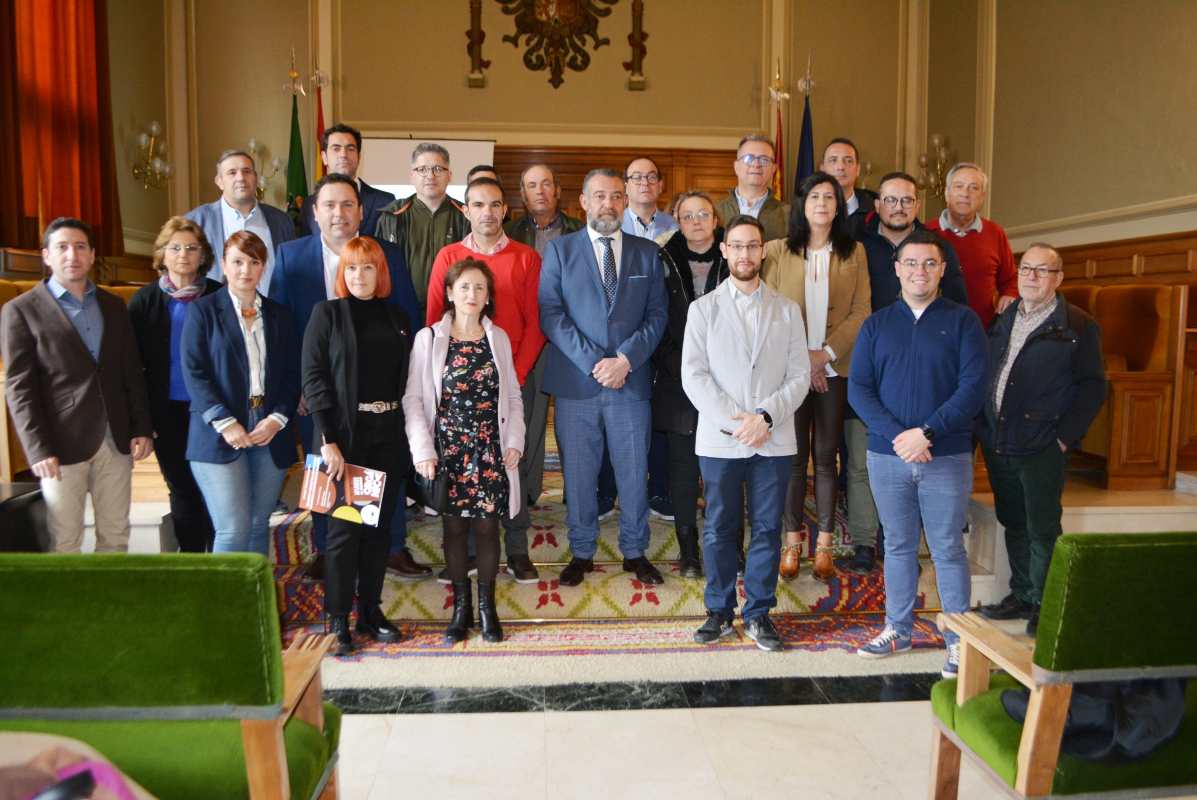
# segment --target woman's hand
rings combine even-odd
[[[433,458],[418,462],[415,466],[417,473],[425,479],[430,481],[435,479],[437,464],[437,459]]]
[[[220,432],[225,441],[233,448],[238,450],[247,449],[255,445],[243,426],[238,422],[234,422]]]
[[[326,465],[326,470],[330,477],[338,481],[342,479],[344,472],[345,460],[339,447],[336,443],[326,443],[321,446],[320,454],[322,459]]]
[[[271,416],[267,416],[262,419],[248,435],[248,438],[253,445],[258,446],[263,446],[268,445],[273,438],[282,428],[277,419]]]
[[[810,383],[811,387],[815,392],[824,393],[828,390],[828,386],[826,372],[826,367],[830,360],[830,356],[822,349],[808,351],[811,367],[811,379]]]
[[[507,469],[517,469],[522,454],[519,450],[512,448],[507,448],[504,453],[503,461],[504,465]]]

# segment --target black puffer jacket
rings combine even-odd
[[[1000,454],[1016,456],[1037,453],[1060,439],[1070,450],[1078,445],[1104,402],[1107,387],[1103,362],[1100,328],[1094,319],[1058,295],[1059,301],[1054,311],[1027,339],[1017,356],[1008,377],[1001,409],[994,408],[995,387],[1002,368],[1020,301],[1014,303],[994,321],[989,331],[989,370],[986,401],[977,426],[978,436],[986,446]]]
[[[665,279],[669,308],[667,326],[653,357],[655,373],[652,401],[653,428],[658,430],[687,435],[695,434],[698,413],[684,392],[681,379],[682,351],[689,305],[696,299],[686,240],[679,230],[670,238],[661,251],[666,272]],[[708,276],[704,293],[710,292],[729,275],[727,261],[718,249],[723,237],[722,227],[715,230],[715,246],[716,257]]]

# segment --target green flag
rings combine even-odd
[[[300,205],[307,192],[307,181],[304,160],[304,150],[298,116],[297,96],[293,95],[292,107],[290,145],[287,169],[286,197],[288,213],[295,219],[299,218]]]

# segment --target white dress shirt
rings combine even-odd
[[[829,279],[831,243],[821,248],[808,251],[806,262],[805,285],[805,300],[808,348],[812,350],[823,349],[834,359],[834,353],[826,344],[827,315],[829,303]],[[836,377],[836,373],[829,362],[825,367],[825,376]]]
[[[731,280],[724,282],[727,286],[733,300],[733,306],[740,320],[750,352],[755,350],[756,337],[758,333],[763,296],[762,287],[764,282],[758,281],[756,290],[751,293],[745,293],[735,286]]]
[[[265,243],[267,254],[265,268],[259,282],[260,292],[266,297],[275,261],[273,240],[261,206],[257,203],[248,215],[243,215],[236,209],[231,206],[222,197],[220,204],[222,214],[224,235],[226,240],[235,233],[244,230],[254,233]],[[207,277],[217,281],[222,281],[222,263],[217,261],[213,266]],[[224,243],[212,243],[214,249],[222,248]]]
[[[261,312],[262,297],[259,293],[255,295],[254,308],[256,312],[251,326],[247,326],[242,315],[242,307],[240,299],[230,291],[229,293],[245,343],[250,374],[250,396],[265,396],[264,379],[267,359],[264,324]],[[211,423],[217,432],[221,432],[237,421],[235,417],[231,416],[216,420]],[[279,423],[280,428],[286,426],[289,418],[276,412],[268,415]]]
[[[618,229],[610,234],[601,234],[588,224],[586,229],[590,238],[597,262],[601,282],[603,271],[605,245],[598,240],[604,236],[611,238],[611,245],[614,256],[616,274],[617,280],[620,274],[622,246],[622,231]]]
[[[771,192],[767,191],[754,201],[750,202],[745,200],[740,194],[738,188],[733,190],[737,201],[740,213],[758,218],[761,211]]]
[[[846,215],[850,216],[858,210],[860,206],[859,196],[853,190],[853,194],[845,200]]]
[[[321,234],[321,239],[323,262],[324,285],[326,290],[326,299],[331,300],[336,298],[336,277],[339,265],[340,256],[332,251],[328,246]]]

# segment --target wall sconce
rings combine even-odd
[[[259,201],[264,200],[270,181],[280,172],[282,165],[282,160],[276,156],[269,163],[269,172],[264,168],[259,169],[258,177],[259,177],[256,195]],[[256,138],[251,137],[246,148],[256,164],[259,164],[259,154],[263,150]]]
[[[942,197],[945,189],[946,174],[955,161],[955,154],[951,149],[949,139],[941,134],[933,133],[930,137],[930,145],[929,150],[919,156],[918,161],[920,168],[920,174],[918,180],[918,188],[927,191],[931,197]]]
[[[132,173],[135,179],[142,182],[144,190],[161,188],[173,175],[174,167],[162,157],[166,154],[166,143],[161,137],[162,129],[158,121],[153,121],[137,136],[138,156],[132,167]]]

